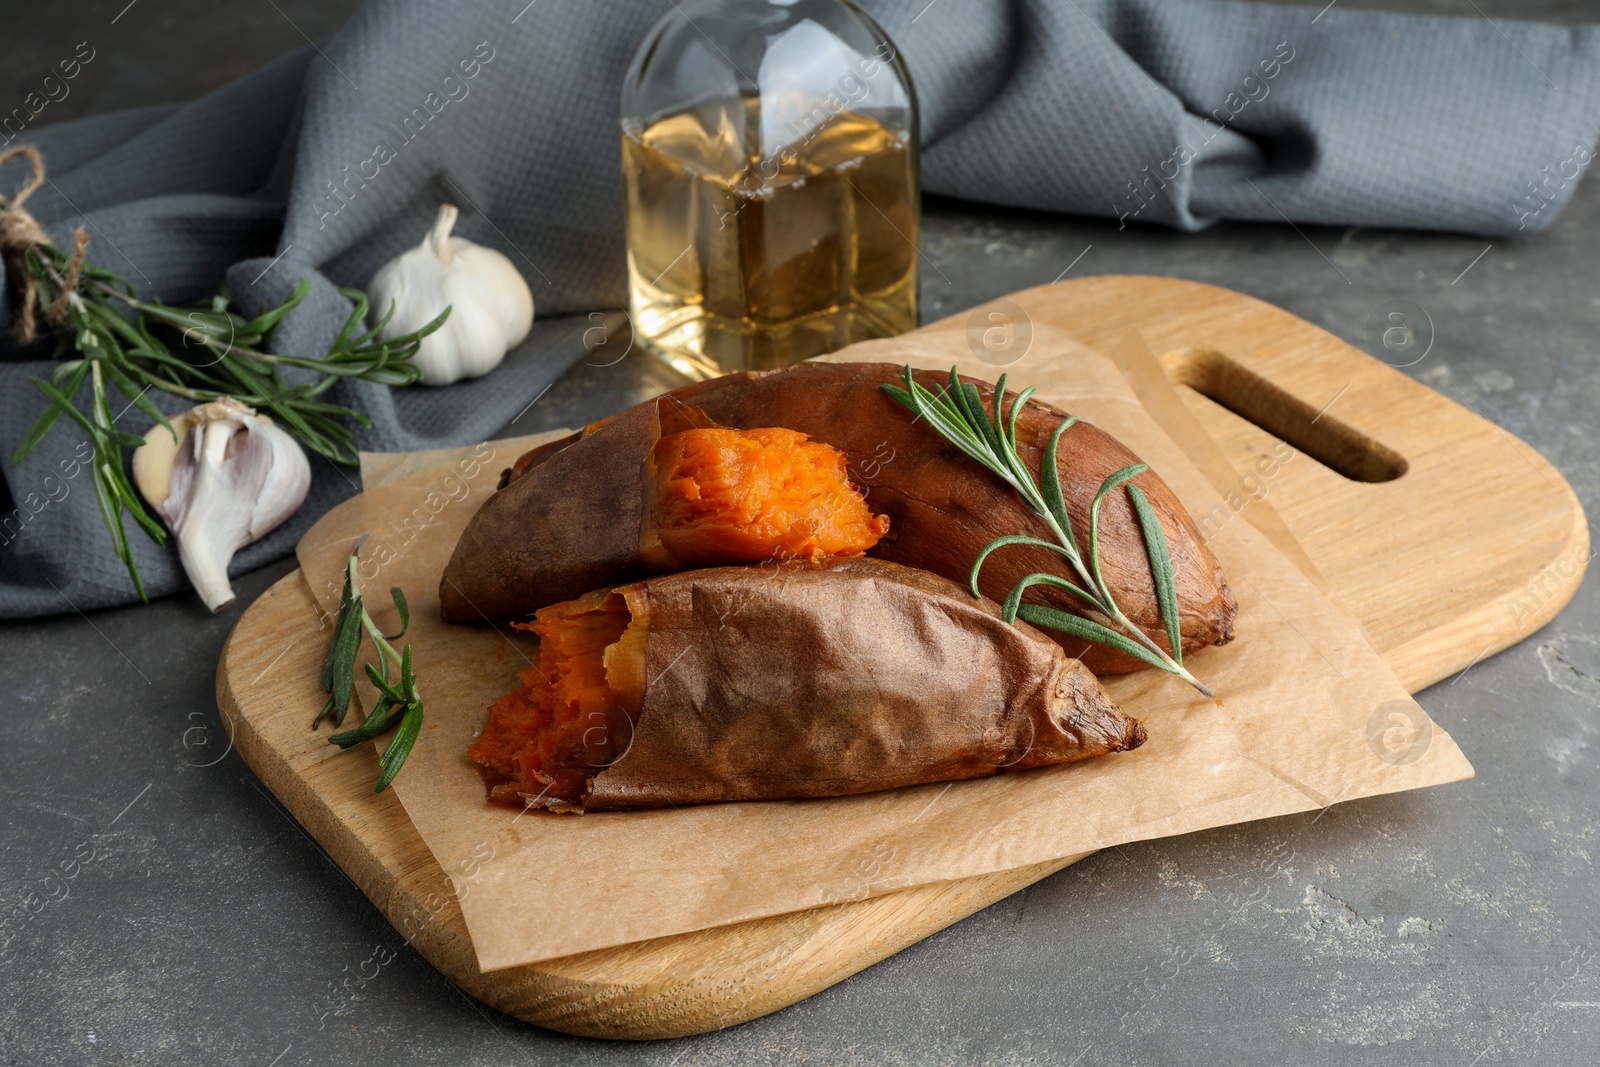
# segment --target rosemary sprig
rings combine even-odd
[[[350,703],[363,631],[368,635],[377,654],[378,665],[365,664],[365,674],[380,696],[363,725],[329,736],[329,742],[345,749],[395,731],[379,758],[380,772],[373,792],[383,792],[399,773],[418,737],[425,709],[416,685],[412,647],[408,642],[398,654],[391,643],[403,637],[409,625],[408,605],[401,589],[393,586],[390,593],[400,618],[400,630],[394,634],[383,634],[365,609],[358,571],[360,544],[347,559],[339,609],[322,669],[320,686],[330,696],[310,725],[314,731],[325,718],[332,718],[335,726],[342,726]],[[391,665],[398,666],[398,677],[391,677]]]
[[[62,360],[47,379],[29,378],[49,403],[11,459],[19,464],[64,415],[87,432],[95,451],[93,464],[95,493],[117,558],[123,562],[141,599],[147,599],[128,539],[123,516],[128,514],[159,545],[165,545],[167,533],[148,511],[132,483],[122,449],[141,445],[144,439],[117,430],[110,397],[113,387],[125,399],[121,411],[133,406],[170,431],[173,426],[148,395],[153,388],[199,404],[230,396],[274,419],[313,452],[346,466],[360,462],[349,422],[372,425],[359,410],[318,399],[338,381],[351,377],[395,387],[418,381],[422,371],[411,361],[422,339],[444,324],[449,308],[417,332],[386,340],[377,339],[394,309],[369,330],[364,326],[370,305],[359,289],[339,290],[355,307],[329,352],[319,358],[276,354],[265,350],[273,328],[309,294],[309,281],[303,279],[284,304],[248,319],[229,310],[229,298],[221,293],[206,308],[182,308],[136,298],[130,285],[118,275],[47,244],[33,244],[22,257],[44,306],[55,305],[65,289],[65,308],[55,358]],[[291,386],[282,371],[291,367],[313,372],[317,379]],[[180,333],[183,352],[177,353],[154,331],[161,326]],[[75,407],[75,396],[86,381],[92,386],[86,411]]]
[[[1061,436],[1079,420],[1074,416],[1061,421],[1052,434],[1041,461],[1041,477],[1037,481],[1017,451],[1016,422],[1035,388],[1027,387],[1005,405],[1007,376],[1002,375],[996,385],[991,413],[986,413],[977,386],[961,381],[952,366],[948,384],[936,393],[919,384],[908,365],[904,368],[904,388],[885,384],[884,391],[923,420],[960,451],[1004,480],[1049,525],[1056,543],[1025,535],[1008,535],[994,539],[979,554],[970,571],[970,589],[976,598],[982,565],[995,550],[1016,544],[1048,549],[1066,558],[1077,580],[1040,572],[1027,575],[1013,588],[1001,607],[1007,623],[1018,618],[1120,651],[1182,678],[1210,699],[1216,694],[1184,668],[1173,564],[1164,533],[1143,491],[1128,482],[1149,468],[1140,462],[1111,473],[1103,482],[1091,502],[1087,560],[1076,541],[1061,489],[1057,456]],[[1100,515],[1105,497],[1125,486],[1140,525],[1155,584],[1158,604],[1172,651],[1165,650],[1129,620],[1105,583],[1100,562]],[[1022,596],[1035,584],[1065,589],[1116,628],[1039,604],[1022,604]]]

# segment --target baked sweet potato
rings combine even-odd
[[[716,802],[848,795],[927,782],[972,778],[1067,762],[1136,747],[1146,739],[1141,724],[1121,714],[1090,672],[1026,624],[1006,625],[996,605],[926,572],[868,558],[707,569],[659,576],[542,609],[529,627],[542,638],[536,665],[491,710],[488,724],[468,753],[487,770],[492,799],[562,810],[624,810]]]
[[[849,479],[845,455],[787,428],[736,430],[716,426],[700,412],[668,397],[631,408],[540,464],[536,472],[500,489],[470,520],[441,579],[441,615],[447,622],[508,618],[651,573],[779,559],[861,555],[887,532],[889,520],[872,514]]]
[[[889,531],[870,551],[870,555],[929,570],[964,584],[976,555],[995,537],[1023,532],[1050,541],[1049,528],[1002,482],[972,462],[883,393],[882,385],[900,383],[902,368],[894,364],[802,364],[778,370],[739,373],[692,385],[668,394],[718,423],[739,428],[782,426],[845,452],[853,480],[866,490],[866,505],[889,518]],[[1157,474],[1148,470],[1130,483],[1142,488],[1159,519],[1172,555],[1184,652],[1230,641],[1236,604],[1216,559],[1181,503]],[[1100,557],[1106,582],[1126,615],[1164,648],[1168,646],[1143,538],[1126,494],[1117,491],[1102,504]],[[1064,434],[1058,456],[1064,499],[1082,549],[1087,553],[1088,512],[1095,493],[1105,477],[1138,459],[1110,435],[1081,420]],[[637,408],[522,456],[502,479],[512,491],[530,477],[544,496],[561,482],[546,468],[566,460],[560,479],[579,456],[573,444],[639,416]],[[1042,549],[1013,546],[998,550],[985,564],[980,589],[1000,601],[1023,576],[1040,571],[1068,576],[1063,559]],[[1032,401],[1018,420],[1018,451],[1035,474],[1050,435],[1066,413]],[[1122,652],[1053,632],[1049,635],[1099,675],[1141,669],[1146,665]],[[1062,590],[1035,586],[1026,598],[1106,622]],[[581,463],[636,464],[640,452],[616,451],[607,460],[583,453]],[[552,600],[526,597],[507,602],[507,614],[530,611]],[[945,375],[919,371],[916,379],[933,390],[945,385]],[[977,386],[986,403],[993,402],[991,384],[966,378]],[[514,526],[501,520],[494,536],[514,537]],[[461,559],[462,570],[479,566]]]

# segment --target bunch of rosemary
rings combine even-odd
[[[138,299],[123,278],[87,262],[80,263],[72,288],[65,288],[70,257],[53,246],[35,244],[23,258],[44,303],[53,305],[64,292],[66,313],[54,358],[63,359],[48,379],[30,378],[48,404],[11,459],[14,465],[27,456],[63,415],[80,425],[94,446],[94,484],[102,515],[117,557],[124,563],[141,598],[146,597],[122,520],[125,512],[160,545],[167,533],[139,500],[121,450],[143,444],[143,438],[117,430],[110,397],[112,389],[153,420],[172,430],[169,420],[148,395],[153,388],[199,404],[229,396],[270,417],[312,451],[336,463],[354,465],[360,461],[348,423],[371,424],[358,410],[319,398],[339,380],[350,377],[396,387],[418,381],[422,372],[411,360],[422,338],[443,325],[448,309],[419,331],[389,340],[377,340],[390,315],[366,330],[368,302],[360,290],[340,289],[356,306],[328,352],[319,358],[276,354],[263,350],[275,326],[307,297],[309,282],[303,279],[285,303],[248,319],[230,310],[227,295],[216,296],[207,309],[180,308]],[[291,386],[282,371],[290,366],[312,372],[315,379]],[[176,354],[155,330],[164,326],[180,335],[183,352]],[[90,387],[86,408],[80,411],[74,399],[86,381]]]
[[[0,197],[0,250],[19,296],[16,331],[23,343],[33,338],[37,316],[58,330],[57,365],[48,379],[30,378],[48,404],[11,459],[19,464],[64,415],[84,430],[94,447],[93,481],[102,519],[141,599],[146,599],[123,520],[126,513],[159,545],[168,534],[144,505],[133,485],[122,449],[139,447],[144,439],[117,429],[116,418],[133,406],[170,431],[172,423],[148,395],[154,389],[199,404],[229,396],[270,417],[312,451],[336,463],[353,465],[360,462],[349,423],[371,426],[366,416],[352,408],[320,399],[336,382],[350,377],[395,387],[419,381],[422,372],[412,361],[421,339],[443,325],[449,308],[417,332],[379,341],[390,314],[367,330],[368,300],[358,289],[339,289],[355,308],[326,355],[306,357],[267,352],[273,327],[304,300],[311,286],[303,279],[285,303],[249,319],[233,312],[224,293],[202,308],[182,308],[138,299],[125,279],[84,259],[88,235],[80,228],[72,254],[54,246],[22,204],[45,180],[42,159],[31,145],[0,152],[0,163],[21,157],[33,164],[33,177],[9,200]],[[310,380],[291,385],[282,372],[291,367],[310,372]],[[181,348],[176,353],[161,335],[177,335]],[[113,414],[112,389],[127,401]],[[79,409],[76,396],[88,384],[87,405]]]
[[[1183,667],[1181,635],[1172,557],[1161,525],[1141,488],[1127,483],[1149,468],[1140,462],[1111,473],[1103,482],[1091,502],[1087,561],[1080,549],[1062,495],[1057,457],[1060,439],[1079,419],[1070,416],[1055,427],[1041,460],[1041,477],[1037,480],[1017,452],[1016,420],[1036,388],[1025,388],[1005,406],[1007,376],[1002,375],[995,386],[992,413],[986,413],[977,386],[960,380],[952,366],[948,385],[935,393],[915,381],[910,366],[904,368],[904,388],[885,384],[884,391],[922,419],[959,450],[1004,480],[1048,526],[1056,539],[1054,543],[1026,535],[1007,535],[992,540],[975,559],[970,574],[971,593],[979,597],[978,580],[985,560],[996,550],[1014,544],[1050,549],[1065,558],[1079,581],[1039,572],[1026,576],[1011,590],[1001,609],[1007,623],[1018,619],[1116,649],[1183,679],[1210,699],[1216,694]],[[1159,608],[1171,649],[1170,654],[1128,619],[1105,582],[1100,566],[1099,519],[1104,498],[1124,485],[1139,522],[1150,563]],[[1022,597],[1034,584],[1062,588],[1117,628],[1039,604],[1022,604]]]
[[[398,654],[391,643],[403,637],[409,626],[408,604],[399,586],[389,590],[399,616],[400,628],[396,634],[382,634],[365,608],[358,571],[360,543],[347,559],[340,604],[322,669],[320,686],[330,696],[311,723],[314,731],[325,718],[332,718],[336,727],[343,725],[351,699],[363,631],[370,637],[379,665],[365,664],[365,674],[380,696],[363,725],[329,736],[329,742],[345,749],[395,731],[379,758],[380,773],[373,792],[383,792],[399,772],[419,736],[425,708],[416,686],[412,648],[408,642]],[[398,677],[391,676],[391,665],[398,666]]]

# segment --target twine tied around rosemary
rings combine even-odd
[[[14,328],[15,338],[24,345],[35,339],[39,315],[53,326],[66,319],[71,297],[76,288],[89,237],[82,226],[74,234],[74,253],[70,258],[59,294],[51,304],[42,308],[35,278],[26,261],[27,253],[36,246],[51,246],[50,239],[36,218],[22,205],[46,180],[45,166],[39,152],[33,145],[20,145],[0,152],[0,166],[16,158],[26,159],[32,166],[32,175],[11,198],[0,197],[0,256],[21,297]]]

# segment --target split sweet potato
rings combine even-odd
[[[965,457],[882,392],[882,385],[900,382],[901,368],[893,363],[801,364],[779,370],[738,373],[685,387],[668,395],[698,419],[735,428],[785,427],[842,452],[870,510],[888,517],[888,532],[869,549],[870,555],[921,568],[964,583],[975,556],[995,537],[1023,532],[1050,541],[1049,528],[1001,481]],[[474,585],[500,618],[530,611],[583,591],[571,582],[506,582],[488,545],[547,538],[555,525],[589,528],[613,520],[623,528],[642,507],[638,485],[624,494],[621,483],[632,485],[653,442],[644,434],[655,400],[520,457],[503,478],[504,488],[471,524],[446,579]],[[1159,517],[1173,560],[1183,648],[1186,653],[1231,640],[1236,604],[1218,563],[1181,503],[1155,472],[1148,471],[1134,479]],[[1144,541],[1126,493],[1116,491],[1102,505],[1100,557],[1105,580],[1128,618],[1165,648],[1167,643]],[[1089,506],[1104,477],[1138,460],[1128,449],[1104,432],[1081,420],[1063,435],[1058,459],[1065,504],[1086,554]],[[1040,571],[1068,576],[1063,559],[1045,550],[1012,545],[991,555],[982,574],[981,592],[999,601],[1023,576]],[[1049,436],[1066,413],[1034,401],[1023,411],[1016,430],[1021,458],[1037,473]],[[632,568],[633,529],[610,528],[617,546],[608,563],[598,563],[599,546],[586,555],[590,588],[640,575],[644,564]],[[1098,674],[1142,669],[1144,664],[1125,653],[1051,632],[1051,636]],[[1064,590],[1035,586],[1026,599],[1098,619]],[[553,573],[572,566],[576,556],[544,550],[541,566]],[[476,617],[445,588],[446,618]],[[918,381],[935,390],[945,383],[941,373],[918,372]],[[613,487],[604,501],[585,494],[603,482]],[[993,386],[968,378],[989,404]]]
[[[454,622],[505,619],[652,573],[779,559],[861,555],[888,532],[888,520],[872,513],[850,481],[844,454],[788,428],[726,429],[669,397],[635,406],[540,464],[536,474],[503,486],[469,522],[441,579],[441,617]]]
[[[608,811],[730,801],[837,796],[1042,767],[1134,748],[1146,739],[1142,726],[1120,712],[1089,671],[1030,627],[1004,623],[996,605],[926,572],[868,558],[707,569],[659,576],[542,609],[529,628],[541,636],[538,661],[498,703],[469,755],[485,768],[493,799],[563,810]]]

